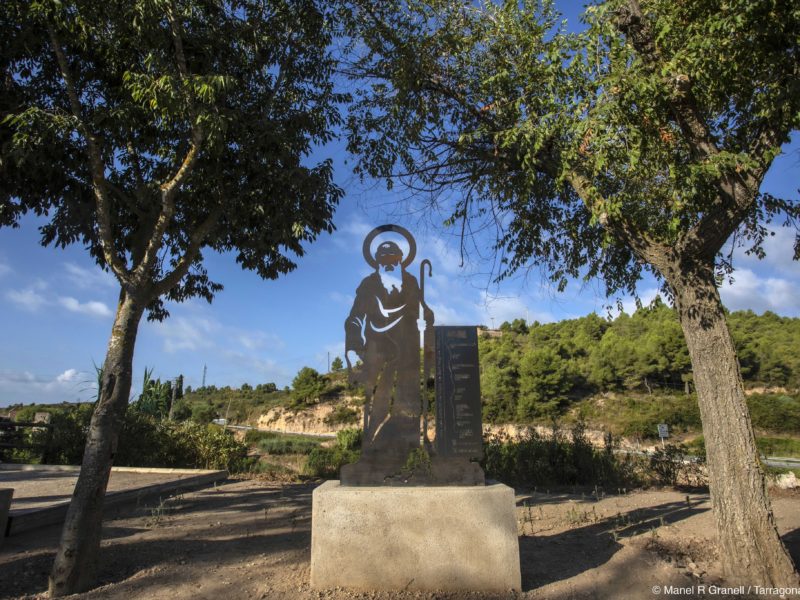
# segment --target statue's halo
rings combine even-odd
[[[371,247],[371,243],[378,235],[389,232],[394,232],[403,236],[408,243],[409,247],[408,255],[404,259],[402,263],[403,268],[408,267],[414,260],[416,253],[416,243],[410,232],[402,226],[391,224],[385,224],[375,228],[365,237],[362,249],[365,260],[371,267],[375,268],[379,267],[377,261],[372,254]]]

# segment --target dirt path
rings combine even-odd
[[[495,598],[600,599],[613,598],[654,599],[653,586],[689,586],[722,584],[714,542],[714,528],[707,495],[666,490],[644,491],[600,498],[540,493],[518,496],[518,517],[524,593],[516,595],[361,592],[342,590],[315,591],[309,588],[310,520],[311,486],[251,480],[233,482],[127,510],[106,522],[99,578],[102,585],[82,598],[120,600],[149,598],[231,600],[242,598],[309,599],[372,599]],[[0,598],[12,598],[40,594],[46,589],[46,579],[60,530],[51,527],[25,536],[8,538],[0,556]],[[800,494],[783,493],[773,499],[778,526],[796,560],[800,564]],[[743,595],[683,593],[679,597],[738,598]]]

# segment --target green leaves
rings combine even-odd
[[[332,33],[337,19],[328,2],[233,0],[212,3],[182,0],[24,2],[13,0],[0,5],[0,23],[7,34],[0,43],[0,63],[8,76],[0,100],[0,224],[14,224],[27,209],[50,215],[43,229],[44,243],[84,243],[101,266],[107,266],[103,242],[98,234],[97,188],[107,195],[111,255],[127,257],[130,272],[143,255],[162,207],[164,191],[177,184],[174,207],[162,239],[162,257],[151,274],[156,282],[181,264],[201,224],[224,205],[223,214],[205,235],[201,246],[235,252],[242,266],[271,279],[294,268],[292,257],[303,253],[303,245],[332,228],[332,214],[342,192],[333,182],[331,161],[312,162],[307,158],[314,146],[330,142],[341,119],[339,109],[348,96],[336,92],[333,83]],[[167,297],[177,301],[196,295],[210,300],[221,287],[207,278],[198,254],[191,268]],[[61,48],[72,85],[68,85],[48,31],[52,29]],[[160,299],[150,299],[151,318],[166,316]],[[87,139],[93,135],[100,167],[93,166]],[[73,90],[80,106],[76,116],[69,98]]]
[[[420,1],[386,2],[366,15],[358,12],[350,30],[367,48],[357,59],[351,73],[372,83],[359,97],[349,119],[349,147],[359,158],[359,172],[407,183],[432,194],[453,216],[446,224],[472,217],[476,229],[501,226],[496,248],[511,256],[501,277],[521,267],[540,266],[557,282],[581,275],[602,276],[609,292],[632,289],[643,268],[644,248],[678,248],[720,203],[757,202],[757,188],[781,142],[800,125],[800,75],[796,67],[800,26],[800,12],[785,3],[656,0],[642,4],[643,14],[625,0],[599,2],[586,8],[584,32],[568,34],[550,2],[465,3]],[[731,206],[731,219],[705,241],[717,250],[738,226],[752,227]],[[494,224],[480,215],[493,215]]]

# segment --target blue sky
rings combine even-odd
[[[309,246],[296,271],[276,281],[262,281],[253,273],[242,271],[231,256],[208,253],[205,262],[211,278],[226,285],[211,306],[199,299],[168,307],[172,316],[163,323],[142,322],[136,346],[133,394],[137,394],[145,366],[154,368],[154,376],[164,379],[183,374],[187,385],[198,387],[207,364],[206,384],[238,386],[272,381],[287,386],[300,368],[307,365],[324,372],[328,357],[343,355],[344,324],[358,283],[370,270],[361,256],[361,241],[374,226],[392,221],[406,226],[416,235],[419,249],[411,272],[417,274],[420,259],[429,258],[433,264],[433,277],[426,281],[427,298],[439,324],[495,324],[516,318],[543,322],[581,316],[593,311],[606,315],[601,284],[573,282],[562,295],[551,289],[536,273],[504,282],[499,288],[488,283],[487,268],[472,252],[462,269],[457,232],[449,235],[410,214],[400,214],[402,190],[389,193],[381,183],[359,183],[351,174],[340,145],[317,151],[314,161],[332,155],[336,164],[336,181],[347,191],[335,216],[336,232]],[[79,245],[63,249],[40,247],[36,218],[26,216],[18,229],[0,228],[0,404],[86,400],[92,397],[93,363],[102,363],[111,326],[118,290],[114,277],[101,271]],[[761,261],[739,252],[734,284],[722,287],[723,302],[731,309],[771,310],[785,316],[800,316],[800,264],[791,260],[794,230],[778,228],[766,244],[767,258]],[[796,135],[773,165],[762,189],[783,197],[797,198],[800,179],[800,135]],[[638,290],[645,303],[657,293],[654,281],[644,280]],[[625,298],[625,306],[630,313],[634,300]]]

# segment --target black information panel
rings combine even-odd
[[[480,458],[482,454],[482,431],[477,330],[476,326],[435,326],[436,402],[436,450],[440,456],[459,456],[467,458]]]

